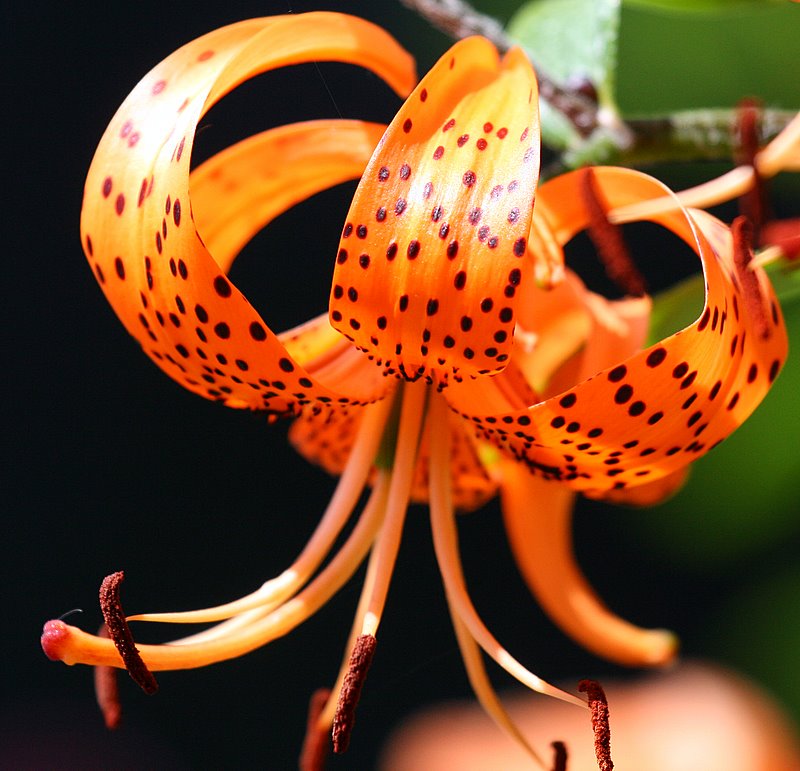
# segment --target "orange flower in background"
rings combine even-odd
[[[346,747],[354,703],[371,659],[409,502],[429,501],[435,549],[457,635],[472,685],[486,710],[524,745],[485,676],[480,648],[531,689],[583,706],[585,701],[545,683],[512,657],[483,625],[468,596],[458,551],[455,511],[474,509],[500,491],[513,551],[531,588],[560,626],[599,654],[631,665],[667,662],[676,648],[669,632],[637,629],[609,613],[588,586],[571,558],[569,519],[573,491],[642,503],[664,495],[683,479],[686,467],[729,435],[763,399],[787,355],[781,312],[763,271],[749,268],[746,232],[680,207],[651,217],[695,249],[706,276],[706,303],[696,323],[653,346],[643,348],[650,306],[646,296],[611,302],[590,292],[563,265],[562,248],[591,218],[582,196],[585,171],[558,177],[536,190],[539,160],[538,99],[534,71],[519,49],[501,59],[489,41],[471,37],[453,46],[415,88],[388,128],[356,121],[328,120],[279,127],[229,148],[189,173],[195,125],[215,102],[247,78],[278,66],[323,59],[352,62],[372,69],[403,95],[414,86],[413,62],[386,33],[367,22],[330,12],[251,20],[217,30],[181,48],[147,75],[123,104],[101,141],[87,179],[81,226],[83,247],[107,299],[146,354],[181,386],[229,406],[295,418],[290,437],[300,453],[342,478],[313,535],[293,565],[252,594],[222,606],[189,612],[130,616],[128,620],[216,624],[194,635],[161,645],[134,646],[116,599],[119,577],[104,585],[104,608],[112,639],[89,635],[62,621],[47,622],[41,644],[52,659],[142,671],[199,667],[241,655],[286,634],[315,612],[370,558],[349,646],[354,652],[315,723],[321,732],[333,723],[337,749]],[[324,188],[361,177],[333,262],[330,314],[277,336],[225,275],[239,251],[253,235],[287,208]],[[630,170],[602,168],[593,171],[598,196],[609,210],[666,195],[670,191],[652,178]],[[339,552],[325,562],[368,485],[370,496]]]

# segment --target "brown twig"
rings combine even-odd
[[[479,12],[464,0],[400,0],[404,5],[417,13],[437,28],[454,39],[460,39],[472,35],[481,35],[487,38],[501,51],[506,51],[516,43],[507,35],[498,21]],[[534,61],[541,98],[568,118],[580,136],[586,139],[598,126],[598,103],[584,95],[581,90],[570,90],[559,85]]]

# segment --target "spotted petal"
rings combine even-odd
[[[398,113],[369,164],[354,199],[341,240],[330,303],[332,323],[358,347],[374,355],[390,375],[398,372],[413,380],[424,372],[437,380],[504,369],[511,347],[511,319],[497,318],[500,306],[514,308],[516,288],[533,266],[525,257],[539,160],[539,141],[536,81],[529,63],[520,50],[511,50],[501,62],[494,47],[481,37],[459,41],[431,70]],[[495,312],[481,311],[482,306],[497,305]]]
[[[718,444],[746,419],[766,394],[787,356],[786,330],[770,283],[760,268],[750,274],[755,285],[747,302],[734,262],[731,237],[726,227],[708,215],[682,209],[653,216],[653,220],[674,232],[694,249],[702,261],[706,282],[705,306],[699,318],[691,325],[659,343],[625,359],[552,398],[527,408],[490,416],[469,400],[468,389],[451,389],[450,404],[477,425],[479,435],[527,464],[532,471],[546,478],[565,481],[578,490],[617,490],[655,480],[680,469]],[[552,225],[559,241],[563,245],[588,224],[578,191],[581,171],[552,180],[539,193],[556,217]],[[621,169],[596,169],[596,178],[610,207],[670,194],[663,185],[639,172]],[[752,312],[755,303],[764,313]]]
[[[211,175],[199,171],[200,201],[195,222],[190,200],[189,163],[196,124],[204,113],[226,93],[251,76],[279,66],[322,59],[357,63],[372,69],[403,94],[414,82],[413,64],[407,54],[382,30],[364,21],[339,14],[317,13],[246,21],[219,29],[184,46],[152,70],[136,87],[111,122],[99,146],[87,179],[81,225],[83,246],[105,293],[124,325],[160,367],[185,387],[208,398],[224,400],[228,405],[286,412],[308,403],[361,403],[381,395],[369,380],[346,396],[319,382],[292,359],[291,355],[224,273],[236,252],[256,228],[295,202],[290,194],[264,199],[236,159],[246,158],[262,171],[272,167],[279,187],[291,188],[291,169],[283,162],[288,158],[297,161],[299,177],[308,180],[308,169],[324,155],[316,184],[299,186],[299,193],[309,193],[359,173],[370,148],[367,140],[353,141],[353,131],[374,131],[349,125],[337,133],[333,124],[316,129],[317,141],[309,140],[314,128],[269,132],[211,162],[210,170],[232,160],[225,182],[239,187],[232,201],[244,208],[253,203],[250,217],[221,208],[216,217],[214,203],[220,200]],[[219,264],[202,239],[204,224],[209,226],[209,241],[222,250]]]

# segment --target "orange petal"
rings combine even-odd
[[[451,395],[451,404],[478,427],[479,436],[494,443],[544,477],[567,482],[576,489],[601,491],[643,484],[678,470],[714,447],[744,421],[765,396],[785,360],[787,349],[786,330],[771,286],[762,270],[754,269],[759,296],[753,300],[764,305],[769,330],[762,336],[763,319],[748,311],[734,264],[729,229],[709,215],[679,210],[653,218],[690,244],[701,258],[708,288],[704,310],[696,322],[665,340],[591,376],[568,391],[525,410],[489,415],[464,393]],[[588,222],[577,192],[579,176],[573,173],[551,181],[540,191],[558,218],[553,224],[560,243],[565,243]],[[636,171],[605,168],[596,170],[597,179],[612,207],[669,193],[662,184]]]
[[[376,355],[385,369],[414,379],[424,372],[438,379],[502,370],[509,356],[517,287],[531,271],[530,259],[524,259],[539,161],[539,135],[535,76],[524,54],[515,48],[500,62],[495,48],[482,37],[459,41],[432,69],[398,113],[369,164],[354,199],[342,237],[330,305],[332,323],[357,346]]]
[[[564,631],[589,650],[615,662],[633,666],[660,665],[669,661],[675,653],[676,643],[674,636],[663,630],[641,629],[617,617],[606,608],[592,590],[575,562],[571,542],[571,516],[575,495],[569,488],[534,476],[518,464],[507,461],[502,464],[502,508],[506,528],[516,561],[528,585],[545,611]]]
[[[82,242],[104,292],[129,332],[137,338],[145,351],[165,372],[189,389],[208,398],[224,400],[228,405],[284,412],[308,402],[348,401],[346,397],[317,383],[296,364],[246,299],[228,282],[196,230],[189,194],[189,164],[196,123],[215,101],[250,76],[283,65],[326,58],[364,64],[404,92],[413,82],[413,67],[408,56],[386,33],[366,22],[339,14],[321,13],[250,20],[219,29],[188,44],[162,62],[139,83],[112,120],[100,144],[87,178],[81,224]],[[350,401],[363,402],[380,394],[361,389],[349,394]],[[290,201],[281,197],[272,213],[261,208],[257,216],[266,220]],[[341,174],[335,159],[327,168],[330,184],[337,182]],[[336,157],[348,154],[345,135],[333,150]],[[230,259],[237,244],[227,246],[226,264]],[[281,156],[267,155],[275,162],[281,163]],[[207,206],[199,214],[209,219]]]
[[[649,507],[665,501],[678,492],[687,481],[691,467],[685,466],[650,482],[617,490],[612,489],[597,493],[590,491],[584,491],[585,497],[600,499],[614,504],[641,507]]]
[[[215,155],[191,173],[190,186],[193,219],[207,249],[223,272],[228,273],[233,261],[243,246],[274,218],[298,203],[327,188],[360,176],[385,129],[384,125],[345,120],[320,120],[283,126],[249,138]]]

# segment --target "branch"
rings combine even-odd
[[[480,13],[464,0],[400,0],[404,5],[424,18],[441,31],[455,39],[460,39],[473,35],[482,35],[492,42],[499,50],[505,52],[516,43],[506,35],[501,24],[494,18]],[[567,118],[581,137],[588,138],[599,125],[597,103],[580,92],[561,87],[534,62],[539,86],[540,97]]]
[[[597,103],[578,88],[561,87],[535,63],[541,98],[570,121],[581,141],[566,149],[547,171],[550,175],[566,168],[595,163],[613,163],[634,166],[663,162],[731,159],[736,146],[737,109],[709,109],[678,112],[663,116],[624,120],[599,109]],[[501,51],[507,51],[514,43],[497,20],[476,10],[464,0],[400,0],[403,4],[452,38],[459,39],[476,34],[485,36]],[[765,109],[761,114],[760,142],[762,146],[779,133],[794,116],[795,112]]]

